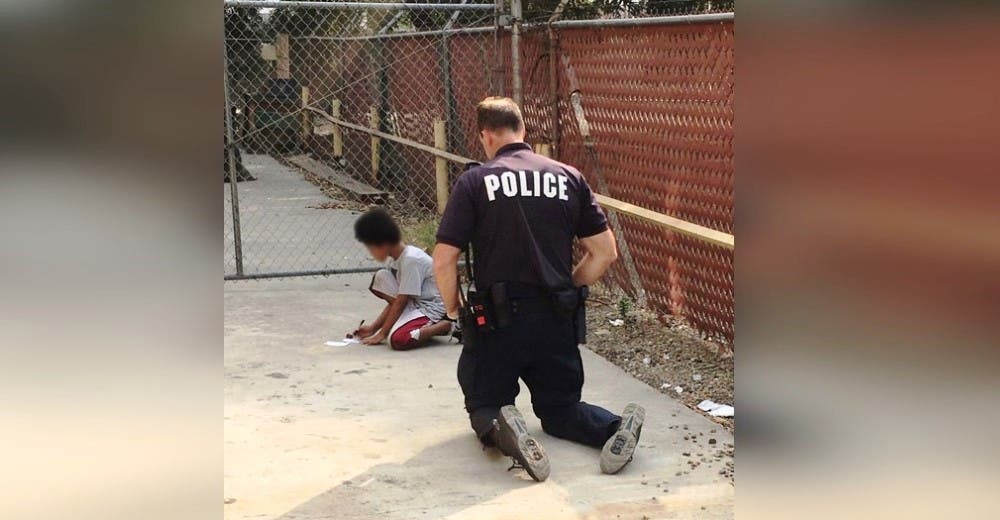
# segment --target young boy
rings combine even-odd
[[[363,214],[355,223],[355,236],[378,262],[384,262],[391,257],[387,269],[379,270],[374,274],[369,290],[379,298],[389,303],[372,323],[359,327],[353,334],[368,345],[376,345],[388,338],[391,348],[395,350],[409,350],[426,344],[432,337],[452,334],[454,322],[445,320],[445,308],[434,278],[431,257],[419,248],[404,244],[399,228],[388,212],[380,208],[375,208]]]

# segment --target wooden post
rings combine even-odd
[[[538,153],[543,156],[551,158],[552,157],[551,152],[551,145],[547,143],[542,143],[538,145]]]
[[[379,158],[380,138],[373,135],[371,138],[371,157],[372,179],[373,183],[377,186],[379,174]],[[370,109],[370,116],[369,125],[372,130],[379,131],[379,120],[378,107],[373,105]]]
[[[441,157],[435,157],[436,175],[436,188],[438,213],[443,214],[449,197],[448,174],[447,160]],[[434,133],[435,147],[440,150],[447,151],[447,138],[445,120],[434,120]]]
[[[290,79],[289,39],[289,35],[285,33],[277,33],[275,41],[276,60],[275,67],[275,77],[279,79]]]
[[[333,124],[333,155],[335,158],[339,158],[343,157],[343,137],[342,128],[337,124]],[[341,102],[338,98],[331,101],[331,116],[339,121],[341,117]]]
[[[312,133],[311,112],[305,109],[308,107],[309,99],[309,87],[302,87],[301,90],[301,133],[303,141],[303,150],[307,149],[308,145],[308,138]]]

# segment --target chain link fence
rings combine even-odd
[[[388,206],[419,245],[431,245],[442,194],[463,169],[457,161],[442,161],[413,143],[483,161],[475,120],[475,104],[488,94],[520,97],[530,142],[541,151],[580,168],[598,193],[727,233],[733,233],[733,160],[734,51],[732,3],[697,0],[652,0],[645,2],[540,2],[523,5],[520,19],[512,19],[510,3],[408,4],[225,1],[227,122],[227,160],[243,164],[245,181],[225,184],[226,278],[235,279],[367,271],[375,268],[352,236],[356,214],[374,203]],[[708,337],[731,346],[733,337],[733,251],[672,232],[624,213],[609,212],[623,255],[606,280],[638,303],[659,312],[685,317]]]
[[[528,26],[521,38],[521,72],[529,137],[549,143],[557,159],[577,166],[597,191],[616,199],[720,231],[733,234],[735,59],[734,24],[731,13],[701,13],[691,16],[660,17],[556,22],[549,31],[547,25]],[[621,257],[608,274],[612,283],[642,305],[664,314],[684,317],[711,339],[731,345],[734,337],[734,252],[645,222],[623,213],[611,222],[619,239]]]
[[[363,131],[369,129],[478,158],[474,111],[475,102],[486,96],[500,93],[503,74],[495,32],[495,4],[406,4],[226,1],[225,5],[226,81],[231,112],[227,124],[250,178],[226,189],[226,274],[229,279],[341,273],[374,269],[363,249],[354,241],[352,225],[357,213],[372,204],[386,205],[407,224],[434,220],[437,210],[437,167],[434,156]],[[461,172],[459,165],[447,164],[446,186]]]

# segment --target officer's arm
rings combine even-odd
[[[591,285],[601,278],[611,264],[616,260],[618,255],[615,238],[611,230],[608,229],[600,233],[579,239],[579,243],[584,252],[584,256],[573,270],[573,282],[577,286]]]
[[[439,242],[435,247],[433,253],[433,267],[436,283],[443,300],[448,317],[454,319],[458,318],[459,306],[459,296],[457,282],[457,264],[461,251],[460,249],[451,245]]]

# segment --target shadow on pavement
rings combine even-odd
[[[312,498],[280,516],[279,520],[327,519],[416,518],[420,517],[441,518],[527,486],[537,485],[523,470],[504,471],[510,460],[492,449],[483,451],[472,431],[427,448],[404,462],[377,465]],[[477,463],[467,463],[472,456],[478,458]],[[446,464],[450,471],[445,474],[440,470]]]

